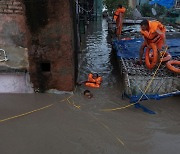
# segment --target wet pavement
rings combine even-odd
[[[111,50],[111,43],[107,41],[108,35],[107,28],[107,24],[105,20],[96,22],[90,23],[87,34],[84,36],[84,40],[82,50],[79,54],[79,71],[78,82],[86,80],[89,72],[96,72],[103,77],[103,81],[102,86],[98,89],[94,89],[83,86],[77,86],[73,94],[66,94],[62,95],[52,94],[0,94],[0,153],[5,154],[10,154],[14,153],[21,154],[95,154],[159,154],[161,153],[166,154],[172,153],[179,154],[180,146],[180,105],[179,96],[166,98],[161,100],[153,100],[143,101],[142,104],[157,113],[152,115],[144,112],[140,109],[135,108],[134,106],[119,109],[117,108],[129,105],[129,99],[121,99],[122,87],[121,80],[114,54]],[[93,99],[88,99],[83,96],[83,90],[88,89],[93,93]],[[116,109],[115,111],[103,109]],[[12,117],[9,119],[6,117]]]

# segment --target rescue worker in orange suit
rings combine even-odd
[[[162,48],[165,44],[165,35],[166,29],[164,25],[158,21],[149,21],[145,19],[145,20],[142,21],[140,25],[141,25],[141,33],[144,38],[144,41],[140,48],[139,57],[139,64],[142,64],[142,59],[144,52],[145,47],[151,48],[150,44],[153,43],[157,46],[158,51],[162,50]]]
[[[121,6],[123,5],[119,4],[118,7],[114,13],[114,14],[113,18],[116,23],[116,34],[118,38],[119,40],[120,38],[120,34],[121,36],[123,22],[124,14],[126,10],[127,9]]]
[[[88,79],[85,83],[86,86],[95,88],[99,88],[101,84],[102,80],[102,76],[101,78],[97,73],[92,74],[91,72],[88,76]]]

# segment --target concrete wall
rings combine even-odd
[[[148,0],[137,0],[137,5],[141,5],[145,3],[148,3],[150,1]]]
[[[150,1],[148,0],[129,0],[129,5],[131,8],[135,8],[137,5],[141,5],[145,3],[148,3]]]
[[[131,8],[135,8],[137,4],[137,0],[129,0],[129,5]]]

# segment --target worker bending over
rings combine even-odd
[[[120,38],[120,34],[121,36],[123,22],[124,14],[126,10],[127,9],[121,6],[123,5],[119,4],[118,7],[114,13],[114,14],[113,18],[116,23],[116,34],[118,38],[119,40]]]
[[[144,52],[145,47],[151,48],[151,45],[154,44],[155,44],[159,52],[165,44],[165,34],[166,30],[165,26],[158,21],[149,21],[145,19],[145,20],[142,21],[140,25],[141,25],[141,33],[144,38],[144,41],[140,48],[139,57],[139,61],[140,59],[139,63],[142,64],[142,59]]]

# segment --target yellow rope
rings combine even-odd
[[[74,96],[73,95],[69,96],[69,97],[62,100],[59,102],[63,102],[66,101],[72,97]]]
[[[138,100],[137,102],[131,104],[121,107],[109,109],[103,109],[100,111],[113,111],[120,110],[131,107],[132,106],[138,103],[139,103],[139,102],[143,97],[145,93],[146,95],[146,93],[147,91],[152,83],[152,82],[154,79],[162,63],[162,60],[166,52],[167,52],[168,46],[167,46],[164,53],[163,52],[162,57],[158,66],[155,72],[147,86],[144,92],[144,94],[141,95],[141,96]]]
[[[88,114],[101,125],[115,138],[118,142],[124,146],[125,146],[125,144],[120,138],[116,136],[113,132],[107,125],[102,122],[96,117],[91,114]]]
[[[149,88],[157,73],[161,65],[162,61],[162,60],[161,60],[158,66],[158,67],[155,72],[146,89],[144,93],[139,99],[136,103],[129,104],[129,105],[117,108],[111,109],[104,109],[101,111],[112,111],[124,109],[134,105],[138,103],[139,103],[139,102],[142,98]],[[31,114],[35,112],[43,110],[53,106],[55,104],[51,104],[49,105],[48,105],[44,107],[28,112],[22,114],[7,118],[0,120],[0,123],[10,120],[24,116]],[[80,109],[80,106],[75,105],[74,101],[72,104],[69,100],[70,98],[74,96],[75,95],[73,95],[69,96],[69,97],[65,99],[60,101],[61,102],[66,101],[66,100],[75,107],[79,109]],[[162,56],[162,59],[163,59],[164,56],[168,48],[168,46]]]
[[[70,100],[71,97],[75,95],[72,95],[72,96],[66,99],[71,106],[72,104],[75,108],[80,109],[82,107],[80,105],[76,105],[72,99],[72,103]]]
[[[48,105],[44,107],[38,109],[28,112],[18,115],[4,119],[0,120],[0,123],[3,122],[17,118],[31,114],[38,111],[46,109],[53,106],[55,104],[52,104]]]
[[[10,120],[21,117],[31,114],[35,112],[36,112],[49,108],[53,106],[55,104],[52,104],[45,106],[38,109],[33,110],[25,113],[14,116],[0,120],[0,123]],[[60,101],[61,102],[65,101],[70,99],[73,95],[69,96],[69,97],[65,99]]]

